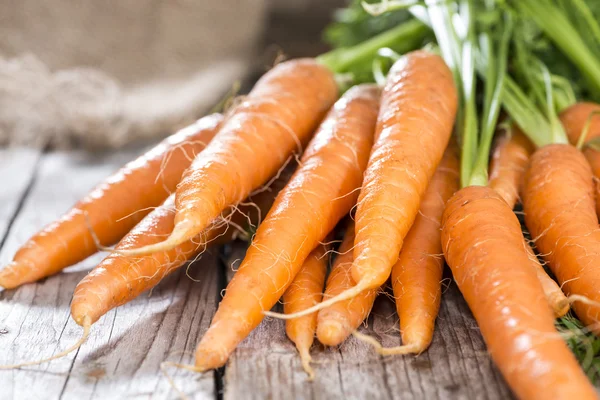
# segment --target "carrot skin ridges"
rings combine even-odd
[[[184,171],[191,163],[193,157],[201,151],[216,133],[223,120],[223,116],[219,114],[212,114],[201,119],[171,136],[137,159],[129,163],[116,173],[99,185],[62,217],[33,236],[16,253],[12,262],[0,272],[0,286],[8,289],[49,276],[88,257],[98,251],[96,244],[90,231],[90,227],[102,245],[108,246],[117,242],[147,214],[155,207],[160,205],[176,188]]]
[[[444,264],[440,237],[441,233],[441,220],[446,202],[459,189],[459,165],[456,147],[451,144],[446,151],[429,185],[421,203],[419,213],[406,238],[398,260],[392,269],[392,284],[397,310],[400,320],[400,329],[403,346],[411,346],[412,352],[419,353],[425,350],[431,342],[441,299],[441,282]]]
[[[538,247],[567,296],[575,294],[586,297],[593,301],[600,302],[600,271],[597,267],[600,263],[600,232],[595,209],[593,177],[590,166],[581,152],[571,145],[550,145],[537,150],[532,157],[524,180],[523,201],[526,224]],[[578,317],[595,332],[600,332],[600,328],[597,323],[600,316],[600,307],[578,302],[571,304]]]
[[[513,209],[519,199],[519,192],[530,157],[534,150],[533,144],[528,140],[518,127],[513,126],[510,132],[504,132],[497,141],[490,165],[490,174],[489,187],[495,190],[507,203],[510,208]],[[546,272],[540,263],[531,247],[524,237],[524,245],[529,257],[531,265],[536,272],[548,301],[553,310],[556,317],[560,317],[566,314],[570,307],[566,297],[558,285]]]
[[[403,241],[417,215],[421,199],[448,143],[453,126],[457,107],[457,96],[451,72],[440,56],[423,51],[415,51],[398,60],[389,72],[386,85],[382,93],[381,107],[378,119],[375,142],[370,157],[358,203],[356,215],[356,233],[352,274],[354,281],[366,288],[379,288],[387,279],[402,247]]]
[[[361,85],[351,89],[336,103],[320,126],[302,158],[300,166],[288,184],[279,194],[267,217],[260,226],[242,264],[227,287],[225,295],[213,319],[211,326],[196,349],[196,366],[200,371],[223,366],[229,355],[235,348],[263,318],[263,312],[269,310],[280,298],[294,278],[305,259],[316,246],[334,227],[341,218],[348,213],[355,203],[372,144],[379,102],[379,91],[374,85]]]
[[[507,204],[494,190],[486,187],[471,186],[459,191],[448,202],[442,219],[442,244],[447,263],[452,270],[454,278],[476,319],[491,356],[518,398],[527,399],[597,399],[597,394],[554,326],[554,318],[535,272],[531,267],[525,250],[519,221]]]
[[[147,253],[171,247],[194,236],[206,228],[228,206],[239,203],[254,190],[262,185],[296,152],[300,152],[302,147],[310,138],[316,127],[338,96],[338,91],[333,73],[313,59],[296,59],[279,64],[265,74],[240,104],[236,106],[214,140],[194,161],[183,177],[177,189],[175,227],[169,239],[160,245],[137,251]]]
[[[362,292],[352,299],[341,301],[323,309],[318,312],[317,337],[322,344],[329,346],[335,346],[340,344],[352,334],[368,316],[371,310],[378,291],[373,288]],[[351,275],[351,269],[353,260],[354,230],[354,223],[350,220],[342,243],[339,249],[327,281],[323,299],[330,298],[355,285]]]
[[[291,284],[283,295],[284,313],[292,313],[306,309],[313,306],[321,301],[323,294],[323,289],[328,266],[327,247],[323,245],[319,245],[307,258]],[[311,379],[315,376],[309,364],[310,360],[309,351],[313,343],[317,324],[317,313],[286,321],[286,334],[295,344],[302,359],[303,366]]]
[[[510,132],[506,132],[500,136],[495,145],[490,164],[489,183],[489,187],[497,191],[510,207],[514,207],[519,198],[519,190],[524,173],[530,157],[534,150],[534,146],[518,127],[513,126]]]
[[[259,221],[261,215],[266,215],[274,200],[276,194],[290,178],[292,168],[286,168],[270,186],[271,191],[264,191],[250,198],[231,215],[227,215],[221,220],[215,222],[211,228],[192,239],[164,252],[159,252],[144,256],[127,257],[116,252],[109,255],[101,262],[76,286],[71,307],[71,316],[80,326],[87,317],[92,324],[109,311],[132,300],[143,292],[157,285],[162,279],[211,246],[228,243],[239,233],[237,228],[243,228],[248,223],[256,225]],[[117,250],[132,248],[158,242],[169,235],[174,225],[175,210],[173,193],[162,205],[151,212],[123,238],[115,248]]]
[[[593,139],[600,137],[600,105],[595,103],[581,102],[573,105],[562,112],[559,117],[563,125],[572,145],[576,145],[584,129],[586,123],[590,122],[585,141],[588,142]],[[600,151],[594,149],[590,147],[584,147],[582,151],[590,165],[595,179],[596,205],[596,212],[600,217]]]

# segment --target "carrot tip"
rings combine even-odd
[[[329,346],[336,346],[342,343],[350,334],[351,330],[345,328],[344,324],[338,321],[328,319],[318,323],[317,330],[317,337],[320,342],[324,345]]]
[[[336,303],[353,298],[365,290],[369,289],[365,284],[358,284],[353,287],[337,295],[314,306],[295,313],[285,314],[268,311],[263,311],[263,315],[271,317],[286,320],[294,319],[315,313]]]
[[[310,364],[312,362],[312,358],[311,357],[308,349],[304,348],[303,349],[299,349],[299,352],[303,369],[307,373],[309,381],[313,381],[315,377],[315,373],[313,369]]]
[[[75,344],[63,351],[57,354],[47,358],[39,360],[26,362],[10,365],[0,365],[0,370],[17,369],[26,366],[30,366],[37,365],[57,359],[61,358],[78,349],[86,342],[89,336],[91,329],[91,319],[88,317],[86,317],[83,322],[83,332],[81,337]]]
[[[376,339],[369,335],[364,334],[357,331],[351,333],[358,339],[373,346],[378,354],[385,356],[394,355],[402,355],[414,353],[418,353],[422,351],[421,347],[417,344],[409,344],[395,347],[387,348],[382,346]]]
[[[138,248],[130,249],[115,249],[111,251],[124,256],[143,256],[161,252],[168,251],[181,244],[193,238],[198,232],[193,222],[185,220],[184,222],[177,224],[168,238],[162,242],[156,243]]]

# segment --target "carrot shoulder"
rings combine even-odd
[[[283,295],[284,313],[291,313],[303,310],[317,304],[321,301],[323,293],[323,288],[328,265],[327,246],[323,245],[319,245],[307,258],[291,284]],[[309,351],[313,343],[317,324],[317,313],[300,318],[286,321],[286,335],[295,343],[301,358],[303,367],[311,380],[314,378],[314,372],[310,365],[311,359]]]
[[[588,126],[585,139],[586,143],[594,139],[600,138],[600,105],[595,103],[582,102],[577,103],[566,109],[560,115],[560,119],[564,127],[571,144],[576,145],[587,124]],[[600,151],[589,146],[584,146],[583,153],[591,166],[595,182],[596,204],[596,212],[600,217]]]
[[[49,225],[29,239],[16,253],[12,262],[0,272],[0,286],[7,288],[14,288],[28,282],[32,282],[56,273],[69,266],[83,260],[98,251],[91,229],[101,244],[107,246],[116,243],[148,213],[151,208],[158,206],[175,190],[184,170],[191,164],[193,157],[201,151],[216,133],[224,117],[218,113],[203,118],[173,135],[137,159],[129,163],[98,186],[57,221]]]
[[[554,317],[545,297],[535,272],[530,266],[527,254],[523,246],[523,240],[519,221],[503,199],[491,188],[472,186],[459,191],[449,201],[444,212],[442,223],[442,244],[447,262],[452,270],[456,282],[474,315],[492,357],[517,397],[525,399],[597,399],[596,392],[554,326]]]
[[[534,150],[533,145],[525,136],[518,127],[514,126],[510,132],[505,132],[497,141],[490,166],[490,174],[489,187],[495,190],[507,203],[510,208],[514,208],[519,198],[518,194],[529,162],[530,157]],[[548,301],[554,312],[556,317],[560,317],[566,314],[570,307],[566,297],[556,282],[547,274],[528,242],[524,238],[524,246],[528,254],[531,265],[536,272]]]
[[[523,198],[526,224],[538,247],[567,296],[576,295],[582,296],[594,302],[600,302],[600,271],[597,267],[600,263],[600,232],[595,208],[593,175],[587,160],[579,150],[572,146],[556,144],[542,147],[534,153],[525,176]],[[600,332],[600,307],[589,302],[575,302],[572,306],[579,318],[595,332]]]
[[[196,349],[196,369],[201,371],[222,366],[235,348],[263,319],[265,311],[270,309],[279,299],[291,283],[309,254],[326,236],[355,203],[372,144],[380,93],[376,87],[369,85],[361,85],[350,90],[337,102],[321,125],[302,158],[300,166],[288,184],[280,193],[266,218],[260,226],[242,264],[228,286],[210,327]]]
[[[234,110],[214,140],[194,161],[184,175],[176,193],[176,206],[175,227],[169,238],[164,241],[128,252],[130,254],[146,254],[171,248],[203,231],[227,207],[238,203],[263,184],[296,152],[300,152],[303,144],[307,142],[324,115],[337,98],[337,86],[332,73],[324,66],[311,59],[296,59],[279,64],[263,76],[248,95]]]
[[[335,346],[340,344],[352,334],[369,315],[379,290],[371,289],[362,292],[352,299],[341,301],[319,311],[317,325],[317,337],[322,344],[329,346]],[[353,260],[354,230],[354,223],[350,221],[345,233],[343,241],[338,250],[338,255],[335,260],[327,281],[323,298],[327,299],[333,297],[354,286],[351,274],[351,268]]]

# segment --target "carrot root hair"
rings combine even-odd
[[[312,314],[339,302],[353,298],[365,290],[370,289],[367,285],[359,283],[353,287],[337,295],[314,306],[295,313],[285,314],[268,311],[263,311],[263,315],[279,319],[288,320],[297,318]]]
[[[34,361],[30,361],[17,364],[9,365],[0,365],[0,370],[18,369],[22,367],[28,366],[32,366],[41,364],[55,360],[63,357],[80,348],[87,340],[89,336],[91,329],[91,325],[92,325],[90,317],[85,317],[82,324],[83,330],[82,336],[80,338],[77,342],[65,350],[61,352],[50,357]]]
[[[361,333],[355,330],[351,334],[359,340],[368,344],[374,347],[377,353],[384,356],[397,355],[401,355],[419,353],[423,350],[416,344],[408,344],[400,346],[387,348],[382,346],[375,338],[369,335]]]
[[[125,256],[143,256],[153,254],[155,253],[168,251],[185,242],[194,238],[199,232],[196,231],[194,224],[190,221],[183,221],[182,223],[176,224],[170,236],[164,241],[138,248],[122,250],[112,249],[112,252]]]
[[[174,380],[167,370],[168,367],[173,367],[199,373],[205,372],[205,371],[195,366],[167,361],[165,361],[160,364],[160,369],[161,371],[168,381],[170,386],[177,392],[180,398],[184,400],[188,400],[190,398],[176,385]]]

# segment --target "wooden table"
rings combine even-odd
[[[285,336],[283,321],[265,320],[238,348],[224,369],[200,375],[181,370],[170,370],[176,385],[190,397],[197,399],[442,399],[507,399],[510,394],[503,380],[491,362],[476,324],[454,283],[448,278],[433,343],[428,351],[418,356],[380,358],[369,346],[351,338],[338,348],[312,347],[317,377],[313,383],[307,382],[293,345]],[[161,361],[191,362],[195,345],[208,327],[222,290],[245,252],[242,243],[222,249],[214,249],[184,271],[175,272],[151,292],[109,313],[94,325],[89,340],[77,351],[61,359],[39,366],[0,372],[0,399],[175,399],[179,397],[160,370]],[[81,152],[45,152],[38,149],[0,150],[0,233],[1,243],[0,262],[7,263],[18,247],[34,232],[59,216],[92,187],[138,153],[133,150],[101,155],[91,155]],[[69,318],[69,306],[74,287],[103,256],[99,254],[53,277],[15,290],[0,292],[0,364],[47,357],[68,347],[78,339],[82,330]],[[382,295],[362,331],[373,335],[388,347],[399,344],[398,320],[393,303]]]

